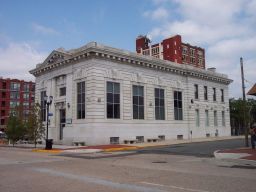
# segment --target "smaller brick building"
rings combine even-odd
[[[139,54],[147,55],[151,56],[165,60],[168,60],[176,63],[192,65],[192,66],[200,68],[205,69],[205,50],[202,48],[185,43],[182,42],[182,39],[180,35],[176,35],[172,37],[165,39],[160,43],[155,44],[151,45],[149,40],[146,35],[145,37],[141,35],[137,37],[136,42],[136,52]]]
[[[0,77],[0,130],[3,131],[5,130],[10,112],[15,109],[16,106],[23,106],[23,113],[25,118],[29,113],[29,111],[34,104],[35,92],[35,83],[30,81],[31,82],[27,82],[23,80],[13,79],[8,78],[6,79]]]

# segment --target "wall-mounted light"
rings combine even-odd
[[[98,102],[100,103],[101,102],[101,98],[98,98],[97,101]]]
[[[151,108],[153,104],[152,103],[151,101],[149,104],[149,105]]]
[[[67,107],[70,108],[70,103],[67,103]]]

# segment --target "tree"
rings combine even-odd
[[[237,135],[244,134],[244,132],[245,132],[243,128],[244,120],[244,116],[243,109],[244,101],[241,99],[236,100],[236,99],[233,98],[229,100],[230,104],[230,114],[231,124],[232,128],[234,128],[236,133],[235,134]]]
[[[250,116],[249,123],[252,124],[256,122],[256,100],[249,98],[251,99],[248,99],[249,112]]]
[[[35,144],[35,148],[36,148],[37,142],[44,137],[45,133],[45,128],[42,122],[41,113],[41,108],[39,104],[37,103],[36,103],[30,112],[29,115],[26,125],[26,132],[29,139],[30,140]]]
[[[232,130],[235,130],[235,133],[236,135],[245,134],[245,141],[247,147],[248,145],[248,128],[252,123],[256,122],[256,100],[252,99],[247,99],[249,100],[244,101],[240,98],[236,100],[236,99],[233,98],[229,100],[230,104],[230,114],[231,124]]]
[[[24,138],[25,132],[25,128],[22,116],[22,109],[20,108],[15,108],[15,110],[11,112],[8,120],[6,132],[8,140],[10,140],[14,146],[15,143],[19,140]]]

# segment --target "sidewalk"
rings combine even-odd
[[[248,160],[256,162],[256,151],[255,149],[247,148],[240,148],[238,149],[231,149],[215,151],[214,154],[215,158],[220,159],[229,159],[244,160]]]
[[[39,147],[42,149],[36,149],[32,151],[39,152],[60,153],[90,153],[103,152],[107,152],[124,151],[133,150],[150,147],[154,147],[171,145],[178,144],[190,143],[201,142],[212,141],[223,140],[234,139],[243,138],[243,136],[230,136],[228,137],[219,137],[201,138],[185,140],[167,140],[156,142],[148,142],[132,144],[122,145],[118,144],[114,145],[107,145],[87,146],[77,146],[57,145],[53,145],[53,149],[51,150],[45,150],[43,145],[37,146]]]
[[[132,144],[122,145],[117,144],[115,145],[108,145],[86,146],[79,146],[57,145],[53,144],[53,149],[51,150],[46,150],[44,149],[45,145],[37,145],[36,149],[33,148],[34,144],[18,144],[14,146],[18,147],[32,149],[33,152],[41,152],[58,154],[63,153],[92,153],[105,152],[128,151],[135,150],[143,148],[163,146],[179,144],[191,143],[202,142],[222,140],[229,140],[233,139],[244,138],[244,136],[230,136],[226,137],[216,137],[202,138],[198,138],[186,140],[167,140],[156,142],[148,142]],[[254,151],[250,149],[246,148],[240,148],[242,149],[217,151],[216,150],[214,154],[216,159],[237,159],[252,160],[256,162],[256,154],[254,149]]]

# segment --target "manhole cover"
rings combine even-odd
[[[154,163],[168,163],[165,161],[153,161],[155,162],[151,162]]]

